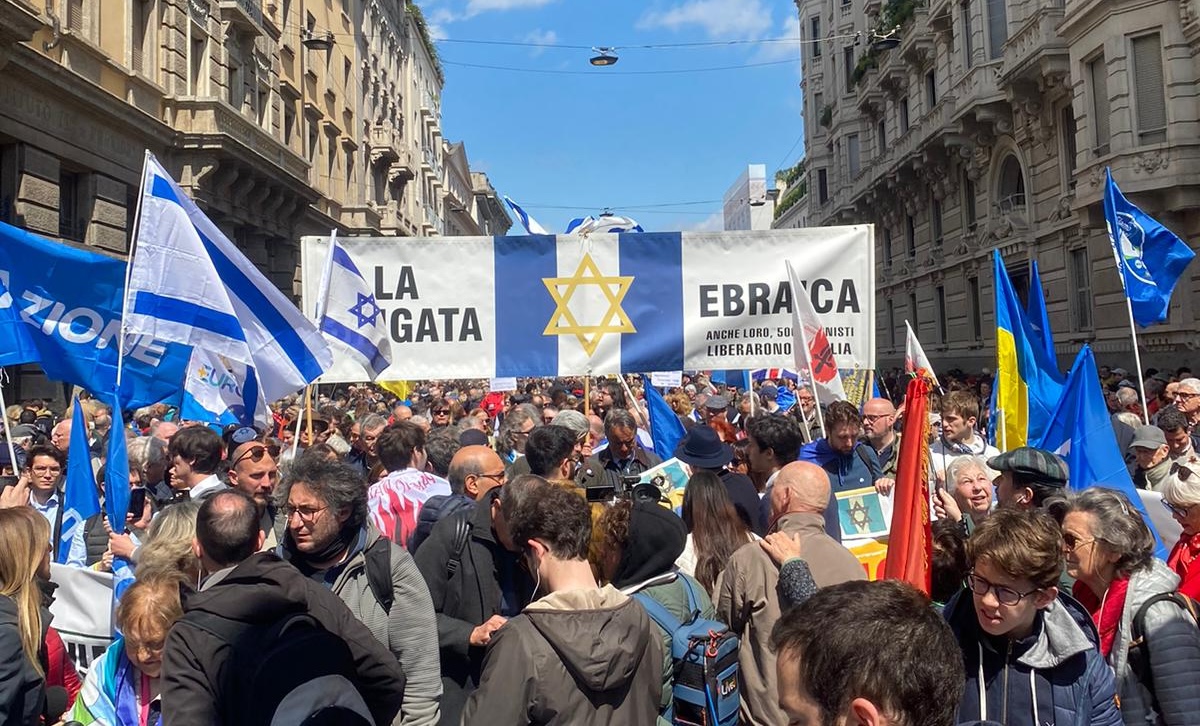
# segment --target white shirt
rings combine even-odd
[[[202,480],[190,490],[190,499],[201,501],[224,489],[228,486],[222,482],[214,473]]]

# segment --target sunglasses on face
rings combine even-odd
[[[273,459],[278,459],[280,452],[279,446],[272,446],[262,445],[253,447],[238,457],[232,462],[231,466],[235,466],[241,461],[250,458],[252,462],[256,463],[262,460],[265,454],[270,454]]]
[[[1195,505],[1186,505],[1186,506],[1174,504],[1163,498],[1162,502],[1163,506],[1172,514],[1182,519],[1188,517],[1191,510]]]
[[[1189,481],[1196,473],[1189,467],[1175,462],[1170,468],[1169,473],[1177,477],[1182,481]]]

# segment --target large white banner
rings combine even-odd
[[[744,232],[608,234],[479,238],[347,238],[339,241],[373,289],[370,299],[355,303],[359,311],[381,309],[392,337],[393,365],[380,375],[380,381],[466,377],[543,376],[721,369],[792,367],[792,295],[784,260],[790,260],[824,326],[840,369],[864,373],[875,367],[873,227],[855,226]],[[329,241],[325,236],[302,239],[303,308],[312,317]],[[366,371],[347,356],[338,356],[322,382],[365,381]]]
[[[65,565],[51,564],[51,581],[58,585],[50,610],[53,616],[52,625],[59,633],[71,657],[82,675],[86,672],[92,662],[104,652],[113,640],[111,615],[113,594],[113,574]]]

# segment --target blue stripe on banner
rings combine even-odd
[[[224,254],[199,228],[192,224],[212,262],[219,277],[229,291],[236,296],[252,311],[286,356],[305,379],[311,381],[323,373],[314,353],[310,351],[288,321],[238,265]],[[155,175],[152,184],[151,195],[178,204],[186,210],[174,190],[166,179]]]
[[[325,317],[321,322],[321,331],[344,343],[360,353],[370,361],[371,367],[377,375],[390,364],[374,343],[364,336],[331,318]]]
[[[247,366],[246,371],[246,377],[243,383],[243,401],[245,409],[241,423],[247,426],[253,426],[256,418],[259,413],[257,409],[259,401],[259,390],[256,372],[254,366]],[[266,412],[268,419],[270,411]]]
[[[134,295],[132,312],[149,317],[186,325],[233,339],[245,343],[244,331],[237,317],[180,299],[167,297],[146,291],[139,291]]]
[[[493,238],[496,344],[496,377],[525,376],[558,376],[558,336],[542,334],[554,315],[555,305],[542,279],[558,277],[556,246],[556,236],[534,236]]]
[[[334,262],[361,278],[362,276],[353,261],[340,245],[335,244],[333,248],[333,258]]]
[[[621,305],[638,333],[622,335],[621,343],[621,367],[623,372],[681,371],[684,366],[684,332],[682,287],[682,235],[678,233],[621,233],[619,237],[620,275],[631,275],[635,278]]]

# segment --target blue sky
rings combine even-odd
[[[778,167],[794,163],[803,153],[798,45],[792,41],[642,50],[633,46],[740,40],[797,39],[796,5],[783,0],[652,0],[648,2],[563,0],[429,0],[420,3],[438,43],[446,74],[441,123],[447,140],[464,141],[472,168],[486,172],[499,192],[510,196],[551,231],[562,232],[570,218],[598,213],[604,206],[637,219],[649,231],[720,229],[720,199],[747,163],[764,163],[770,178]],[[589,50],[477,44],[464,40],[616,47],[620,61],[608,69],[589,66]],[[768,64],[734,70],[637,75],[630,73]],[[511,71],[461,66],[454,63],[582,73],[576,75]],[[641,209],[646,206],[701,201],[710,203]]]

